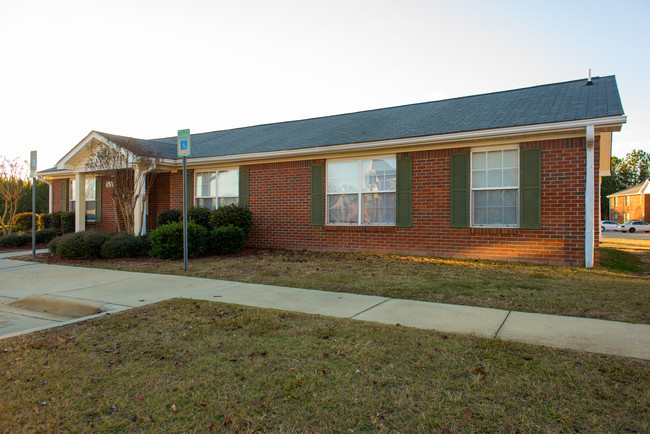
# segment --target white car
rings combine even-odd
[[[650,232],[650,224],[646,222],[640,221],[628,221],[624,223],[617,226],[615,230],[618,231],[633,233],[636,232]]]
[[[619,224],[615,221],[607,220],[603,220],[605,221],[601,221],[601,231],[617,230],[616,229]]]

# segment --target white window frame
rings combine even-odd
[[[363,223],[363,195],[374,193],[395,193],[395,221],[397,218],[397,187],[393,190],[387,190],[368,192],[364,192],[362,188],[363,182],[362,163],[363,161],[379,159],[394,159],[395,163],[396,179],[397,177],[397,158],[396,154],[391,154],[387,155],[379,155],[365,156],[353,158],[329,159],[325,163],[326,171],[325,181],[326,203],[325,207],[326,217],[326,224],[332,226],[396,226],[396,221],[393,223]],[[329,163],[345,162],[356,161],[358,164],[358,181],[359,191],[355,193],[346,193],[336,192],[330,193],[328,190],[328,179],[329,175],[328,166]],[[330,196],[343,194],[358,195],[358,210],[357,223],[334,222],[330,222],[329,206]]]
[[[96,218],[96,200],[97,196],[96,187],[92,190],[95,192],[95,198],[91,200],[85,199],[86,204],[86,218],[88,222],[95,222]],[[72,178],[73,179],[69,179],[69,189],[68,187],[69,204],[68,206],[69,212],[76,212],[76,203],[75,199],[76,179]],[[95,213],[92,217],[92,219],[89,219],[88,210],[87,204],[90,202],[95,203]],[[91,181],[96,184],[96,178],[92,177],[86,177],[85,182]],[[84,191],[88,191],[85,188]]]
[[[231,167],[229,168],[224,168],[214,169],[210,168],[206,169],[195,169],[193,178],[194,188],[193,206],[197,206],[197,199],[215,199],[215,209],[220,208],[219,199],[236,199],[235,203],[239,203],[239,167]],[[237,171],[237,195],[233,196],[219,196],[219,172],[228,172],[231,171]],[[215,173],[215,196],[198,196],[197,179],[197,175],[200,173]]]
[[[630,204],[630,198],[629,196],[625,196],[625,206],[629,206]]]
[[[521,161],[520,159],[521,153],[519,145],[507,145],[497,146],[499,145],[476,148],[472,148],[470,153],[469,182],[470,204],[470,227],[483,228],[518,228],[521,210],[520,195],[520,179]],[[492,151],[507,151],[510,150],[517,150],[517,176],[516,174],[517,183],[517,187],[495,187],[473,188],[473,155],[476,153],[486,153]],[[474,224],[474,191],[488,191],[491,190],[516,190],[516,209],[515,224]],[[487,157],[486,162],[487,165]]]

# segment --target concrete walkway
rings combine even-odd
[[[117,311],[179,297],[277,309],[406,326],[452,333],[459,333],[547,346],[650,360],[650,325],[637,324],[455,305],[342,293],[252,284],[208,279],[41,264],[0,258],[0,339],[70,323]],[[29,312],[9,304],[28,296],[44,296],[52,300],[53,305],[66,301],[97,306],[105,312],[75,319],[53,312]]]

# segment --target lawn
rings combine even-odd
[[[0,431],[208,431],[212,430],[353,432],[357,431],[456,432],[559,432],[566,431],[650,432],[650,366],[649,362],[576,352],[378,324],[190,300],[172,300],[81,323],[5,340],[0,343],[0,368],[4,393],[0,405]]]
[[[188,272],[184,272],[182,262],[144,258],[122,260],[80,261],[64,261],[49,254],[39,255],[39,261],[71,265],[78,265],[121,270],[180,275],[264,284],[383,296],[388,297],[536,312],[650,324],[650,275],[637,272],[642,268],[625,268],[626,264],[632,267],[640,267],[634,255],[618,254],[616,249],[603,249],[602,258],[611,268],[602,267],[591,269],[534,265],[477,260],[466,261],[437,258],[369,254],[273,250],[246,250],[238,255],[207,257],[190,260]]]

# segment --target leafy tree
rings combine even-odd
[[[16,158],[11,160],[4,156],[0,164],[0,199],[3,203],[4,207],[1,222],[3,235],[11,234],[13,227],[13,220],[17,211],[18,203],[22,197],[26,194],[25,186],[29,184],[27,180],[27,161]]]
[[[47,213],[49,208],[49,185],[37,179],[36,182],[36,213]],[[19,200],[17,208],[17,213],[30,212],[32,211],[32,180],[28,178],[28,181],[25,185],[24,189],[25,191],[23,197]]]
[[[633,150],[623,158],[619,158],[614,156],[611,159],[611,176],[603,178],[601,186],[601,214],[604,218],[608,218],[609,204],[608,195],[612,194],[639,184],[650,178],[650,154],[642,150]]]
[[[136,139],[124,137],[112,138],[111,143],[105,143],[94,139],[90,145],[90,156],[86,163],[86,169],[112,183],[113,187],[110,194],[116,210],[122,215],[125,226],[125,231],[130,234],[134,234],[136,218],[142,225],[143,214],[135,216],[136,203],[140,199],[145,202],[153,185],[155,174],[154,170],[159,159],[150,146],[144,144]],[[116,218],[117,231],[121,233],[120,219]]]

